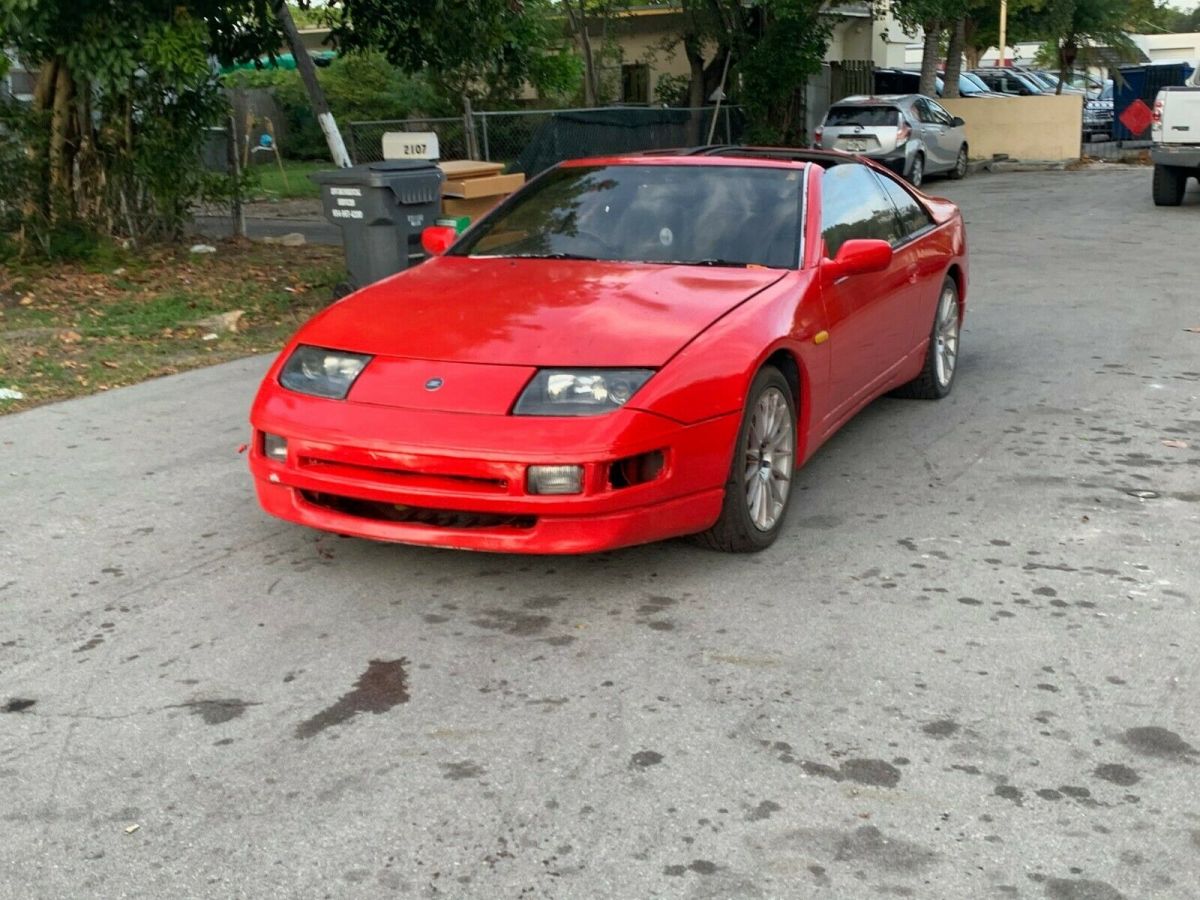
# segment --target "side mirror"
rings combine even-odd
[[[958,116],[954,116],[952,120],[952,126],[957,127],[961,127],[966,124],[964,119]]]
[[[851,239],[842,244],[835,258],[824,262],[821,269],[828,279],[838,279],[853,275],[882,271],[891,264],[893,256],[892,246],[887,241],[875,239]]]
[[[438,256],[444,254],[454,243],[457,239],[458,235],[457,229],[452,226],[434,225],[423,229],[421,236],[421,243],[424,250],[431,256]]]

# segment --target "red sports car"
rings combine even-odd
[[[456,240],[442,256],[350,295],[307,322],[268,371],[253,406],[250,463],[262,506],[273,515],[315,528],[379,540],[503,552],[570,553],[596,551],[693,534],[717,550],[756,551],[771,545],[783,525],[797,468],[855,412],[887,390],[937,400],[952,388],[969,271],[963,220],[952,202],[926,197],[870,162],[833,152],[710,147],[692,152],[580,160],[562,164],[535,179]]]

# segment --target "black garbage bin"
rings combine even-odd
[[[311,177],[320,186],[325,213],[329,221],[341,227],[350,288],[357,289],[403,270],[424,259],[420,238],[423,228],[434,224],[440,210],[443,173],[432,161],[397,160],[363,164],[348,168],[314,173]]]

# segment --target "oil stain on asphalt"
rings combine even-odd
[[[206,724],[211,725],[221,724],[241,716],[251,704],[239,699],[214,699],[192,701],[182,705],[194,714],[200,716]]]
[[[313,737],[331,726],[342,724],[360,713],[381,714],[409,700],[408,683],[406,668],[408,661],[404,658],[393,660],[371,660],[366,671],[358,680],[352,690],[344,695],[334,704],[297,726],[295,736],[301,740]]]

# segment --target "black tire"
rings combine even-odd
[[[919,188],[923,184],[925,172],[924,161],[924,157],[922,153],[918,152],[914,157],[909,173],[906,177],[910,184]]]
[[[1152,190],[1154,205],[1159,206],[1178,206],[1182,203],[1188,178],[1188,170],[1180,167],[1156,164],[1153,171]]]
[[[695,542],[707,548],[724,552],[741,553],[760,552],[774,543],[785,521],[792,495],[791,482],[795,475],[795,458],[797,426],[796,405],[791,387],[779,370],[772,366],[765,366],[756,376],[749,390],[731,461],[722,510],[716,523],[708,530],[694,536]],[[754,413],[765,397],[773,400],[782,394],[791,431],[789,477],[782,506],[768,529],[760,528],[753,520],[748,497],[746,457]],[[771,463],[768,459],[764,464],[770,471]]]
[[[949,178],[955,180],[960,180],[964,178],[968,171],[969,158],[968,155],[968,146],[964,143],[960,148],[955,167],[949,172]]]
[[[925,362],[921,372],[915,379],[894,391],[896,396],[917,399],[942,399],[951,392],[956,374],[960,339],[959,327],[961,314],[957,285],[952,277],[947,276],[943,283],[935,310]],[[948,332],[950,323],[946,316],[952,313],[953,318],[952,341]],[[949,349],[949,366],[948,377],[944,377],[947,355]]]

